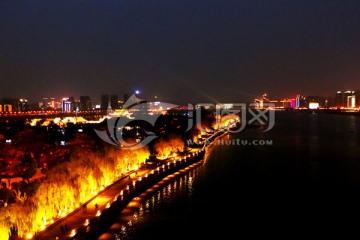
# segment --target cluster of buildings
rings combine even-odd
[[[84,111],[100,110],[104,111],[121,109],[124,103],[129,99],[129,95],[125,94],[121,97],[116,94],[102,94],[100,97],[100,104],[94,104],[92,100],[89,96],[80,96],[77,100],[73,97],[65,97],[59,100],[54,98],[43,98],[39,103],[30,103],[26,98],[6,98],[0,99],[0,113],[38,111],[59,111],[63,112]],[[267,93],[263,94],[261,97],[254,100],[255,108],[265,108],[270,102],[276,109],[349,109],[360,110],[360,90],[353,91],[347,90],[349,91],[337,91],[335,95],[331,97],[309,96],[298,95],[294,98],[290,98],[273,100],[268,97]],[[154,101],[157,102],[156,96]]]
[[[266,107],[266,104],[271,103],[275,108],[296,109],[355,109],[360,109],[360,90],[352,91],[337,91],[335,95],[331,97],[312,96],[308,96],[298,95],[294,98],[290,98],[278,100],[273,100],[269,99],[267,93],[263,94],[261,98],[253,100],[257,108],[262,108]]]
[[[77,99],[74,97],[65,97],[61,99],[49,98],[43,98],[40,102],[34,103],[30,103],[27,99],[23,98],[6,98],[0,99],[0,113],[15,112],[42,111],[60,111],[64,112],[81,111],[104,110],[121,108],[121,107],[128,97],[126,93],[122,98],[115,94],[107,95],[109,94],[102,94],[100,104],[94,104],[92,100],[89,96],[81,96]]]
[[[23,98],[18,99],[6,98],[2,98],[4,99],[0,100],[0,113],[3,112],[14,112],[12,111],[21,112],[26,112],[30,109],[29,108],[28,100]]]
[[[29,103],[28,99],[22,98],[18,99],[14,98],[5,98],[0,100],[0,113],[5,112],[17,112],[40,111],[65,111],[63,112],[70,111],[79,110],[88,111],[93,110],[92,102],[89,96],[80,96],[79,101],[73,97],[68,97],[64,98],[59,101],[54,98],[43,98],[41,102],[35,103]]]
[[[115,94],[102,94],[100,97],[100,102],[95,103],[89,96],[80,96],[79,98],[71,97],[64,97],[60,99],[52,98],[44,98],[39,102],[33,103],[29,103],[28,99],[12,99],[8,98],[0,99],[0,113],[22,112],[37,111],[44,111],[69,112],[74,112],[78,111],[82,112],[91,111],[113,111],[111,112],[122,110],[123,106],[126,101],[134,96],[134,97],[139,99],[140,92],[137,90],[131,96],[128,94],[119,95]],[[162,107],[156,95],[153,100],[153,105],[148,107],[157,109]],[[134,101],[136,100],[130,99]]]

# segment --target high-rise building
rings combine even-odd
[[[357,108],[360,108],[360,90],[356,90],[354,93],[355,97],[355,103]]]
[[[343,91],[338,91],[336,94],[336,107],[343,107],[350,108],[354,108],[356,104],[356,93],[357,92],[348,90],[349,91],[341,92]]]
[[[101,96],[101,102],[100,106],[101,110],[107,110],[109,102],[109,95],[105,94],[104,94],[102,95]]]
[[[82,111],[91,111],[92,109],[92,102],[89,96],[80,96],[79,110]]]
[[[28,100],[23,98],[21,98],[17,100],[17,111],[22,112],[27,112],[29,109]]]
[[[42,110],[46,110],[48,99],[49,98],[43,98],[41,102],[39,102],[39,106]]]
[[[55,100],[55,98],[46,98],[46,97],[41,100],[43,101],[39,103],[39,107],[43,110],[55,110],[57,108]]]
[[[74,104],[73,100],[72,102],[70,98],[66,97],[62,99],[62,111],[65,112],[71,112],[73,109]]]
[[[347,99],[347,108],[355,108],[356,104],[356,99],[355,95],[350,95],[352,96],[348,96]]]
[[[119,95],[113,94],[110,96],[110,104],[112,109],[119,109],[118,96]]]

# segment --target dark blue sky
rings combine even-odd
[[[291,97],[295,94],[333,96],[337,90],[360,89],[360,1],[354,0],[295,1],[289,0],[260,1],[222,0],[115,0],[111,1],[69,0],[26,0],[0,0],[0,97],[25,97],[31,100],[37,100],[43,97],[58,97],[88,95],[97,102],[103,93],[120,95],[141,89],[145,98],[157,95],[161,101],[176,103],[196,103],[213,101],[224,102],[239,102],[251,100],[267,91],[271,98]]]

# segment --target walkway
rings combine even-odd
[[[62,218],[50,225],[43,231],[37,234],[34,239],[48,240],[52,240],[59,239],[59,240],[68,239],[71,237],[73,229],[76,229],[84,225],[87,219],[89,220],[96,216],[97,210],[103,211],[106,208],[108,203],[113,201],[115,196],[117,196],[121,190],[124,190],[132,181],[136,180],[140,177],[144,177],[146,173],[152,170],[146,169],[139,169],[136,174],[135,171],[129,175],[124,177],[120,180],[106,188],[97,195],[94,198],[87,202],[86,207],[82,207]]]
[[[98,209],[101,213],[108,205],[114,201],[115,196],[118,196],[121,191],[126,189],[130,184],[137,180],[141,177],[143,178],[153,170],[158,167],[153,168],[145,168],[140,169],[136,172],[134,171],[103,190],[99,194],[95,196],[86,203],[86,207],[82,207],[76,210],[64,217],[56,221],[41,232],[40,232],[32,239],[51,240],[62,240],[71,239],[72,236],[75,235],[75,230],[85,225],[89,221],[96,216]],[[210,139],[212,140],[210,144],[216,139],[228,133],[227,131],[217,131],[211,135]],[[202,149],[193,149],[189,152],[195,153],[199,150],[204,150],[209,145],[205,144]],[[182,157],[178,156],[171,159],[177,161]]]
[[[60,239],[58,240],[72,239],[70,238],[76,234],[75,230],[87,225],[96,215],[97,217],[98,210],[101,212],[109,206],[119,194],[123,190],[127,189],[130,184],[133,184],[141,178],[145,178],[149,175],[156,169],[160,169],[160,167],[155,166],[152,168],[142,168],[137,171],[133,171],[129,174],[103,190],[99,194],[95,196],[86,203],[86,206],[81,207],[50,225],[44,230],[36,235],[33,239],[50,240]],[[189,154],[189,156],[198,156],[194,153],[201,149],[193,149]],[[174,161],[174,157],[170,160],[165,161],[163,166],[165,170],[165,165],[167,165]],[[181,157],[177,156],[175,161],[180,161]]]

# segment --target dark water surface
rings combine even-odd
[[[213,145],[208,149],[204,163],[178,177],[174,177],[163,183],[139,204],[137,208],[126,217],[119,214],[118,222],[112,230],[108,230],[103,239],[115,239],[115,233],[121,239],[235,239],[262,236],[274,237],[285,236],[291,238],[298,235],[313,236],[314,232],[324,235],[337,230],[348,231],[354,228],[359,229],[360,209],[360,146],[360,117],[331,114],[317,114],[289,112],[276,112],[274,129],[264,133],[259,129],[247,129],[243,132],[226,136],[223,140],[236,139],[243,140],[241,145]],[[254,140],[267,140],[270,145],[248,145]],[[113,238],[104,238],[109,235]]]

